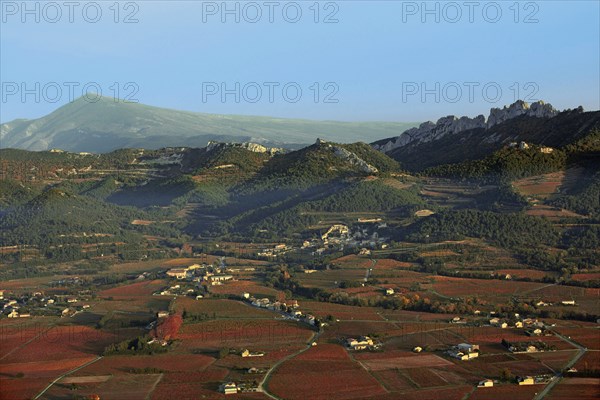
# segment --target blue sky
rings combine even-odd
[[[338,120],[424,121],[446,115],[487,115],[490,108],[512,103],[517,97],[532,100],[543,99],[561,109],[579,106],[595,110],[600,108],[600,1],[528,1],[466,2],[348,1],[326,2],[304,1],[276,1],[271,9],[263,2],[227,2],[228,9],[239,8],[239,23],[235,14],[223,14],[223,2],[179,1],[119,2],[119,15],[115,15],[114,1],[80,2],[73,10],[73,22],[69,21],[69,10],[61,0],[44,9],[45,2],[27,2],[33,13],[25,14],[20,2],[0,0],[2,13],[0,53],[2,91],[0,121],[6,122],[15,118],[33,118],[45,115],[70,100],[68,85],[76,85],[74,93],[78,97],[86,83],[95,82],[105,96],[127,97],[155,106],[202,112]],[[102,14],[93,24],[97,3]],[[123,23],[130,13],[135,23]],[[253,24],[258,9],[263,15]],[[27,88],[32,92],[22,97],[22,89]],[[223,87],[231,91],[221,98]],[[328,14],[332,23],[324,23]],[[58,85],[63,93],[54,92]],[[298,8],[303,14],[296,18]]]

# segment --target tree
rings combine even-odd
[[[221,359],[225,357],[230,354],[230,349],[226,347],[220,349],[218,355],[218,359]]]
[[[507,382],[512,380],[513,376],[510,369],[507,368],[503,368],[501,371],[500,375],[500,379]]]

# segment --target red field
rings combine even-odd
[[[435,276],[435,282],[433,285],[433,289],[442,294],[448,296],[475,295],[482,296],[507,295],[535,290],[545,285],[537,283],[510,281],[472,279]]]
[[[274,349],[300,342],[305,343],[312,335],[312,331],[297,323],[279,320],[211,320],[197,324],[183,325],[177,336],[182,342],[179,346],[183,348],[194,349],[217,349],[223,347],[231,347],[235,348],[250,347],[257,350],[267,350]]]
[[[144,355],[138,355],[134,356],[124,355],[108,356],[89,366],[76,372],[73,376],[83,376],[96,375],[117,374],[137,368],[155,368],[172,372],[197,371],[203,371],[216,360],[212,357],[200,354],[170,354]]]
[[[2,389],[2,399],[5,400],[13,399],[18,400],[32,398],[57,377],[68,371],[94,359],[94,356],[89,355],[84,357],[72,358],[64,358],[57,360],[34,361],[13,363],[8,364],[3,362],[0,366],[0,386]],[[15,376],[20,373],[25,374],[20,378]]]
[[[595,400],[600,398],[600,379],[596,378],[567,378],[562,381],[556,386],[553,389],[549,394],[548,399],[553,400],[565,400],[569,399],[586,400]]]
[[[246,280],[237,280],[235,281],[229,282],[224,285],[218,285],[210,288],[211,293],[222,294],[231,294],[241,296],[245,291],[256,297],[269,297],[278,298],[282,295],[282,291],[262,285],[254,281]]]
[[[600,280],[600,272],[597,272],[593,273],[585,273],[573,274],[571,278],[576,281],[577,281]]]
[[[600,352],[596,351],[587,352],[576,364],[575,367],[579,370],[584,370],[588,369],[593,370],[600,370]]]
[[[97,294],[102,297],[107,297],[111,296],[115,298],[132,298],[142,296],[150,296],[152,293],[157,291],[166,285],[165,280],[153,280],[151,281],[143,281],[131,284],[120,286],[102,291]]]
[[[358,268],[363,269],[370,268],[373,264],[369,258],[364,256],[354,255],[348,255],[336,259],[332,261],[332,264],[339,266],[343,268]]]
[[[536,393],[543,389],[543,385],[520,386],[515,384],[505,384],[501,385],[496,385],[490,388],[477,388],[469,398],[469,400],[497,400],[501,399],[520,400],[530,400],[534,397]]]
[[[268,386],[271,391],[282,398],[289,399],[359,399],[386,393],[379,383],[362,368],[350,359],[345,349],[337,345],[321,344],[312,348],[280,366],[270,379]]]
[[[335,318],[342,320],[365,320],[382,321],[383,319],[378,313],[378,309],[370,307],[356,307],[338,304],[310,301],[304,301],[300,303],[300,307],[304,310],[318,317],[326,317],[327,315],[331,315]]]
[[[415,368],[418,369],[436,367],[442,367],[452,365],[452,363],[436,355],[430,354],[420,354],[413,357],[400,357],[363,361],[362,364],[370,370],[377,371],[388,369],[395,369],[399,368],[406,369],[411,369]]]

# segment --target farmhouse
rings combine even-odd
[[[232,382],[227,383],[223,384],[221,388],[223,393],[227,395],[230,394],[236,394],[238,393],[238,389],[236,383]]]
[[[368,336],[362,336],[358,339],[352,338],[348,338],[346,341],[347,346],[352,349],[355,350],[364,350],[366,349],[374,346],[374,343],[372,339]]]
[[[447,352],[451,357],[464,361],[479,357],[479,345],[475,345],[466,343],[462,343],[455,346]]]
[[[480,381],[478,385],[478,387],[484,388],[487,387],[493,387],[494,385],[494,384],[493,380],[489,379],[485,379],[487,380]]]
[[[525,376],[527,377],[517,377],[517,381],[519,385],[532,385],[535,383],[534,378],[530,376]]]
[[[461,343],[456,346],[459,351],[470,353],[472,352],[479,351],[479,345],[475,345],[466,343]]]
[[[222,284],[222,283],[233,279],[233,276],[231,275],[219,274],[221,275],[216,275],[210,276],[208,280],[210,281],[211,285],[218,285]]]
[[[242,357],[261,357],[265,355],[265,353],[263,352],[251,352],[247,349],[245,349],[241,354]]]
[[[394,289],[392,288],[387,288],[386,291],[386,295],[393,295],[394,293]]]
[[[177,279],[185,279],[189,277],[188,269],[186,268],[175,268],[171,269],[166,272],[167,276],[173,277]]]
[[[19,317],[19,313],[15,310],[14,309],[8,314],[8,318],[17,318]]]

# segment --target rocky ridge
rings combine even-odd
[[[221,142],[209,141],[206,147],[206,151],[211,151],[215,149],[219,149],[229,147],[231,148],[235,147],[239,148],[243,148],[249,151],[257,153],[267,153],[272,156],[276,154],[284,153],[287,151],[282,148],[271,147],[267,147],[260,144],[249,142],[236,143],[230,142]]]
[[[539,118],[551,118],[555,116],[559,113],[551,104],[547,104],[541,101],[530,104],[521,100],[519,100],[509,106],[501,108],[492,108],[487,119],[482,115],[472,118],[464,116],[459,118],[452,115],[440,118],[436,123],[430,121],[423,123],[418,127],[409,129],[398,136],[387,141],[380,141],[372,146],[376,149],[386,153],[392,150],[414,142],[421,143],[434,141],[444,136],[454,134],[472,129],[489,129],[496,125],[521,116],[527,116]],[[584,112],[580,107],[579,111]]]

